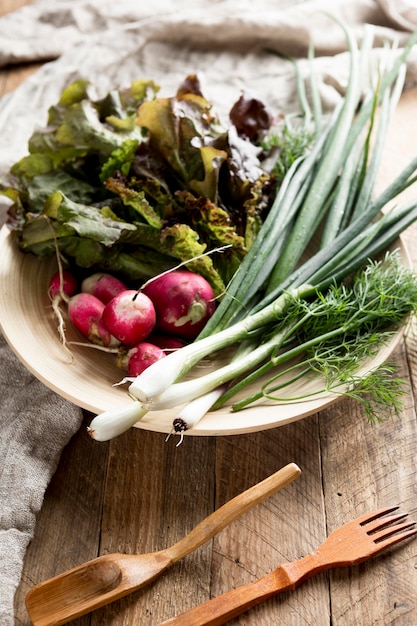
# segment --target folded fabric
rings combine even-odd
[[[413,10],[393,9],[398,4],[384,0],[338,0],[337,4],[324,0],[293,2],[289,0],[259,0],[255,9],[249,0],[198,1],[186,0],[156,0],[151,3],[138,3],[134,0],[117,2],[95,0],[59,1],[42,0],[0,20],[0,64],[58,57],[56,61],[47,63],[14,92],[1,99],[0,124],[3,131],[0,149],[0,181],[10,164],[26,153],[28,139],[35,125],[45,122],[48,107],[58,99],[63,88],[73,79],[83,77],[95,83],[102,94],[115,86],[129,83],[133,79],[147,77],[156,78],[166,92],[172,92],[187,73],[198,70],[205,78],[209,96],[225,114],[241,89],[248,88],[263,95],[276,110],[290,110],[296,101],[292,65],[264,52],[265,47],[274,48],[285,54],[305,59],[310,42],[314,45],[317,71],[321,80],[321,92],[325,105],[333,107],[343,91],[346,62],[340,55],[347,49],[343,29],[323,11],[328,10],[339,19],[349,24],[360,40],[364,23],[374,25],[374,48],[381,49],[386,41],[397,41],[400,48],[409,37],[409,31],[390,19],[387,10],[410,23]],[[416,54],[410,60],[410,80],[415,80]]]
[[[399,29],[401,29],[412,31],[417,27],[417,8],[415,0],[378,0],[380,7],[392,24]]]
[[[0,151],[0,180],[5,179],[11,164],[27,152],[27,141],[36,125],[45,123],[48,108],[57,101],[63,88],[75,79],[85,78],[96,86],[97,95],[103,95],[113,87],[126,85],[138,78],[152,78],[161,85],[161,94],[172,94],[188,73],[199,73],[205,92],[221,116],[225,116],[243,89],[254,92],[266,100],[276,112],[296,109],[296,92],[293,64],[264,50],[270,48],[299,58],[301,71],[311,72],[311,62],[307,57],[309,44],[314,43],[315,57],[313,63],[325,108],[332,109],[343,94],[348,60],[345,35],[341,26],[323,11],[327,11],[349,24],[360,42],[365,24],[373,24],[375,56],[383,54],[384,41],[397,42],[400,49],[417,23],[415,2],[403,0],[345,0],[331,1],[269,0],[245,0],[155,0],[148,4],[133,0],[41,0],[0,19],[0,65],[28,61],[50,60],[18,88],[0,100],[0,125],[2,132]],[[25,550],[33,534],[36,516],[41,506],[46,487],[55,469],[63,447],[81,423],[81,411],[53,393],[31,375],[0,338],[0,459],[0,624],[6,626],[13,625],[13,597],[20,578]],[[409,56],[408,82],[417,81],[417,51]]]
[[[326,1],[314,2],[303,0],[258,0],[255,8],[251,0],[178,0],[156,0],[151,3],[141,3],[131,0],[115,3],[108,0],[79,0],[75,3],[70,0],[41,0],[3,18],[0,30],[0,64],[56,58],[71,46],[92,34],[105,33],[118,26],[137,21],[145,28],[155,22],[167,22],[205,24],[205,29],[213,19],[220,18],[223,25],[241,23],[243,37],[257,35],[252,25],[263,22],[270,29],[286,20],[283,13],[304,18],[298,25],[311,34],[317,33],[317,37],[312,37],[320,50],[327,44],[334,51],[340,41],[340,37],[334,38],[334,29],[320,29],[320,19],[317,13],[322,9],[336,12],[347,21],[359,24],[367,22],[409,31],[413,30],[417,23],[417,9],[413,0],[377,0],[373,1],[353,0],[339,0],[337,4]],[[179,30],[172,28],[168,38],[184,39],[185,35]],[[292,40],[291,30],[285,39]],[[258,31],[259,37],[266,34],[262,31]],[[314,16],[313,23],[306,19]],[[226,31],[221,28],[219,37]],[[249,34],[244,25],[249,26]],[[303,48],[307,40],[302,40]]]
[[[49,0],[41,0],[3,18],[0,33],[0,64],[56,58],[62,54],[64,50],[92,34],[103,33],[128,23],[139,22],[146,28],[154,22],[193,22],[197,24],[205,23],[205,27],[217,17],[226,25],[229,21],[235,24],[240,21],[249,25],[251,38],[256,30],[251,26],[271,14],[283,19],[282,11],[292,10],[299,5],[304,13],[316,12],[315,5],[321,5],[329,9],[328,2],[315,3],[302,0],[280,0],[273,2],[266,0],[259,0],[255,8],[250,0],[193,0],[157,0],[151,3],[138,3],[134,0],[125,0],[119,4],[106,0],[79,0],[75,3],[70,0],[61,0],[53,3]],[[368,21],[373,12],[378,13],[377,5],[362,3],[361,16],[362,21]],[[168,38],[184,39],[184,33],[172,28]],[[349,1],[346,11],[351,12]],[[245,27],[242,36],[247,34]]]
[[[226,27],[229,20],[232,25],[242,21],[244,38],[248,33],[243,24],[249,25],[250,37],[256,34],[252,25],[262,21],[271,28],[285,21],[285,15],[304,18],[297,24],[314,36],[315,31],[317,36],[313,38],[320,52],[327,44],[333,51],[340,45],[340,37],[334,38],[334,29],[320,29],[318,13],[321,9],[336,12],[348,22],[360,24],[366,22],[397,30],[413,31],[417,24],[417,9],[413,0],[341,0],[336,4],[324,1],[292,0],[259,0],[255,8],[250,0],[178,0],[156,0],[151,3],[138,3],[134,0],[127,0],[117,3],[106,0],[79,0],[75,3],[70,0],[41,0],[3,18],[0,30],[0,65],[26,61],[44,60],[59,57],[66,49],[93,34],[104,33],[127,23],[140,22],[145,28],[155,22],[191,22],[207,24],[218,17]],[[175,29],[171,29],[170,38],[184,39],[184,33]],[[271,15],[276,18],[270,24],[268,19]],[[291,30],[285,39],[292,40]],[[301,42],[304,48],[307,40]],[[314,17],[313,23],[307,18]],[[219,35],[226,31],[222,28]],[[265,35],[261,30],[259,36]]]
[[[81,410],[53,393],[39,381],[20,363],[0,336],[0,473],[0,625],[13,624],[13,597],[20,579],[25,552],[34,530],[36,516],[41,507],[45,490],[55,470],[63,448],[80,425],[82,417]]]

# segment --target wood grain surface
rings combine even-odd
[[[343,523],[373,509],[395,504],[417,519],[417,488],[416,484],[417,434],[415,407],[417,366],[415,325],[392,355],[409,387],[402,417],[371,427],[361,407],[345,397],[321,413],[284,427],[260,433],[219,438],[187,438],[178,448],[176,438],[134,429],[107,444],[90,440],[85,429],[92,416],[85,415],[85,423],[66,448],[47,492],[25,560],[22,580],[15,599],[16,625],[30,625],[23,600],[31,586],[96,556],[110,552],[145,552],[163,548],[175,542],[218,506],[291,461],[297,463],[303,471],[300,478],[223,530],[216,538],[179,563],[149,587],[73,622],[77,626],[152,626],[199,603],[271,571],[277,564],[300,557],[321,544],[327,534]],[[279,623],[288,626],[411,626],[417,623],[417,541],[402,545],[365,564],[317,576],[295,591],[282,594],[229,623],[238,625],[271,626]],[[380,177],[385,185],[417,152],[417,88],[404,92],[395,118]],[[37,67],[9,67],[0,72],[0,95],[13,89]],[[405,234],[413,264],[417,267],[416,224]],[[29,2],[0,0],[0,15]],[[417,195],[415,186],[406,194]]]

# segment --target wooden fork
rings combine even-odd
[[[281,565],[272,572],[253,582],[230,591],[190,610],[176,617],[164,621],[162,625],[189,626],[220,626],[254,606],[283,591],[292,590],[309,578],[325,570],[338,567],[358,564],[399,542],[417,533],[414,522],[400,523],[408,514],[397,514],[380,519],[398,509],[397,507],[383,509],[366,514],[342,526],[330,535],[318,549],[304,557],[291,563]]]

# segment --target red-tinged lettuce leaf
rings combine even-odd
[[[195,94],[187,94],[177,97],[156,99],[152,101],[144,102],[139,108],[136,123],[147,130],[150,149],[172,172],[172,177],[177,179],[179,188],[185,188],[216,201],[219,172],[222,164],[227,156],[225,152],[207,144],[207,138],[213,139],[214,133],[213,118],[210,111],[211,107],[203,97]]]
[[[199,96],[204,97],[203,91],[200,80],[199,76],[196,74],[188,74],[178,87],[177,92],[177,97],[182,97],[186,95],[193,94]]]
[[[252,193],[252,188],[260,178],[266,175],[260,164],[259,156],[261,149],[257,146],[239,137],[234,127],[231,127],[224,138],[225,143],[224,148],[227,152],[228,156],[226,166],[222,169],[219,187],[219,194],[224,205],[229,209],[232,214],[237,211],[243,218],[242,206]]]
[[[258,142],[270,128],[273,122],[273,116],[265,102],[244,91],[229,112],[229,116],[232,123],[237,130],[239,134],[253,142]]]
[[[161,218],[148,201],[143,190],[137,191],[131,188],[129,188],[121,181],[111,178],[106,181],[106,188],[119,196],[124,204],[130,207],[138,214],[138,218],[143,218],[147,223],[155,228],[161,228],[163,223]]]
[[[176,224],[162,229],[160,236],[162,249],[171,255],[176,257],[182,261],[188,261],[186,266],[189,270],[199,274],[205,278],[211,285],[214,291],[215,295],[219,296],[223,294],[225,290],[225,285],[220,275],[214,266],[211,256],[202,256],[206,251],[206,246],[200,243],[198,234],[186,224]]]
[[[147,224],[137,224],[137,232],[129,238],[131,244],[140,243],[141,247],[153,250],[166,256],[176,259],[175,266],[182,262],[187,262],[186,267],[190,270],[204,276],[211,285],[216,295],[224,294],[225,284],[213,261],[213,257],[217,256],[217,252],[209,256],[201,256],[206,254],[207,250],[207,246],[201,242],[198,233],[188,225],[183,223],[178,223],[172,225],[166,226],[160,230],[152,228]]]
[[[218,195],[219,175],[220,169],[227,156],[226,152],[217,149],[212,146],[202,146],[200,149],[200,156],[203,166],[204,178],[200,180],[195,178],[189,181],[189,188],[199,196],[201,197],[205,197],[213,201],[218,201]]]
[[[230,247],[223,251],[221,255],[215,255],[213,261],[222,276],[223,282],[227,283],[240,264],[247,251],[244,238],[237,233],[236,226],[232,223],[229,213],[206,198],[202,197],[197,198],[188,192],[177,192],[176,199],[180,201],[184,208],[185,218],[191,226],[198,234],[200,241],[206,245],[207,249],[220,248],[226,246]]]
[[[264,217],[267,213],[268,207],[268,202],[270,197],[271,183],[271,178],[265,174],[257,179],[254,184],[250,186],[250,194],[244,203],[245,225],[244,238],[246,250],[250,249],[262,226]]]

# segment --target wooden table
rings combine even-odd
[[[101,554],[111,552],[144,552],[163,548],[178,540],[204,517],[232,497],[293,460],[302,468],[302,477],[229,526],[213,540],[176,565],[151,586],[73,622],[78,625],[152,626],[201,602],[269,572],[281,562],[298,558],[318,546],[330,531],[358,515],[383,506],[398,505],[417,519],[417,488],[416,484],[417,436],[415,407],[417,367],[416,339],[411,330],[392,355],[407,383],[406,406],[400,418],[370,427],[361,407],[346,397],[317,414],[290,425],[254,434],[213,438],[188,437],[180,447],[160,434],[134,429],[107,444],[90,440],[85,429],[92,416],[85,415],[85,423],[64,451],[38,518],[35,536],[27,552],[21,584],[16,595],[16,625],[30,625],[23,601],[27,592],[34,584]],[[289,626],[371,626],[391,624],[409,626],[417,623],[417,541],[400,546],[367,563],[317,576],[295,591],[272,599],[230,623],[263,626],[282,624]],[[385,184],[417,152],[417,88],[405,92],[395,118],[381,176]],[[0,71],[0,94],[15,88],[35,67],[16,67]],[[417,268],[417,223],[404,234],[413,262]],[[0,1],[0,14],[28,2]],[[407,195],[417,194],[415,187]]]

